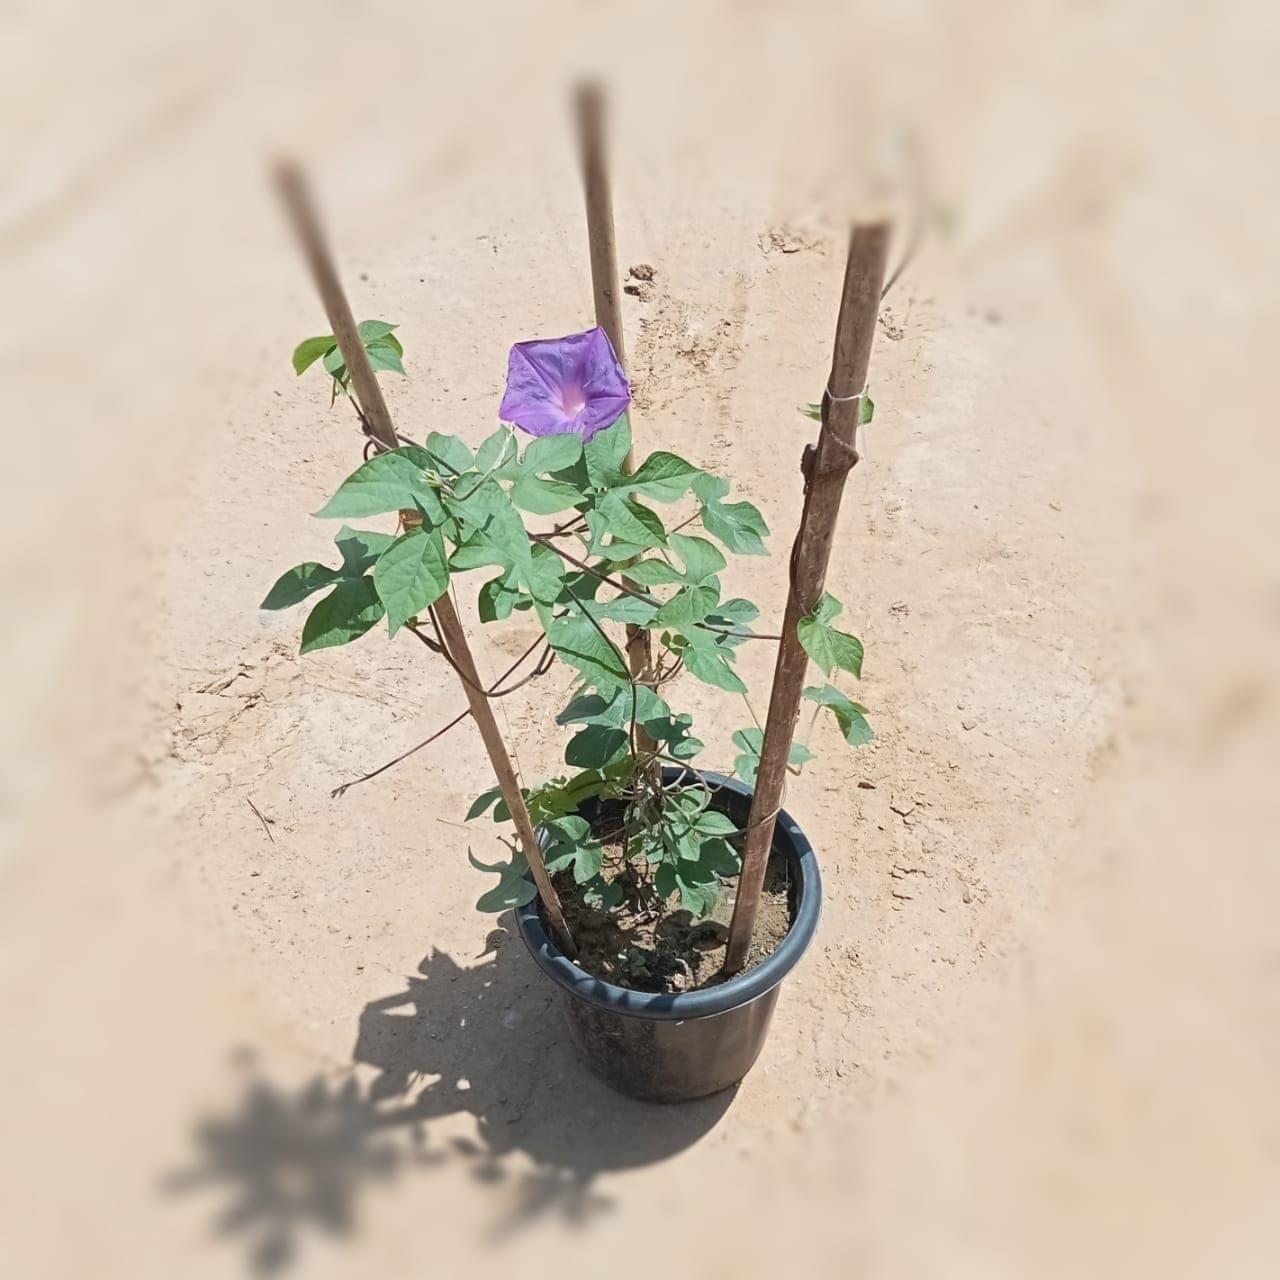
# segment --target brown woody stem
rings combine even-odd
[[[855,225],[851,237],[838,320],[828,395],[823,396],[823,420],[817,446],[808,464],[805,502],[791,560],[790,585],[776,664],[724,968],[731,975],[741,970],[748,958],[808,664],[797,630],[797,622],[814,611],[822,595],[842,496],[849,471],[857,463],[856,432],[861,401],[855,397],[865,388],[890,235],[887,223]]]
[[[608,336],[618,360],[625,372],[626,360],[611,190],[605,139],[603,89],[596,83],[587,83],[578,88],[576,103],[596,323]],[[653,665],[652,644],[649,631],[629,624],[626,629],[627,662],[634,680],[641,683],[651,683]],[[651,752],[656,745],[641,729],[638,734],[639,747]],[[623,460],[623,471],[629,473],[634,470],[634,447]]]
[[[301,170],[284,162],[277,167],[277,183],[285,208],[303,251],[358,398],[364,420],[372,436],[388,450],[399,445],[387,406],[363,345]],[[433,605],[445,647],[462,680],[472,715],[477,724],[496,777],[557,941],[570,957],[577,954],[556,892],[548,875],[514,767],[475,666],[474,659],[448,590]]]

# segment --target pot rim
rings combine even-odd
[[[590,975],[569,960],[546,931],[538,914],[536,898],[516,909],[518,928],[536,964],[553,982],[575,998],[617,1014],[657,1020],[684,1020],[718,1015],[753,1001],[779,984],[799,962],[813,937],[820,914],[822,893],[816,854],[800,827],[785,810],[777,812],[773,846],[788,856],[797,874],[798,903],[791,927],[777,949],[757,966],[717,986],[686,993],[644,993],[621,987]],[[689,774],[750,800],[754,790],[736,780],[708,771],[667,767],[662,772],[669,781]]]

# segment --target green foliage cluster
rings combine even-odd
[[[332,380],[331,404],[339,393],[350,394],[350,377],[334,335],[328,334],[305,339],[294,349],[292,361],[295,372],[299,376],[319,359]],[[387,321],[360,321],[358,333],[374,372],[391,371],[404,375],[402,345],[393,332],[398,326]]]
[[[551,652],[577,675],[575,690],[556,721],[569,731],[564,772],[525,793],[531,816],[546,831],[548,867],[570,873],[590,900],[606,909],[622,900],[624,884],[658,904],[674,895],[696,917],[714,909],[720,878],[738,871],[734,824],[714,807],[707,785],[655,786],[662,764],[687,765],[703,750],[689,715],[674,711],[664,694],[678,671],[727,693],[747,694],[734,662],[759,612],[750,600],[722,593],[726,554],[764,556],[768,527],[755,505],[730,498],[730,483],[671,452],[653,452],[630,474],[622,467],[633,443],[627,415],[586,442],[574,434],[537,437],[524,445],[504,426],[473,449],[458,436],[432,433],[424,441],[374,455],[347,477],[316,516],[343,522],[335,537],[339,564],[302,563],[281,574],[261,604],[268,611],[313,602],[302,629],[301,652],[350,643],[386,620],[389,636],[406,627],[429,632],[431,607],[449,588],[478,579],[478,615],[487,623],[524,611],[537,618]],[[861,641],[833,626],[843,606],[828,594],[799,626],[799,641],[826,678],[840,672],[861,677]],[[535,892],[515,847],[507,864],[472,863],[500,879],[478,902],[480,910],[499,911],[529,901]],[[853,746],[871,739],[864,709],[829,683],[807,689],[804,696],[830,710],[842,734]],[[633,684],[622,645],[627,625],[650,632],[655,655],[656,687]],[[331,337],[308,339],[293,354],[299,374],[319,359],[337,389],[347,390],[347,373]],[[366,321],[359,329],[377,369],[403,370],[393,324]],[[590,797],[621,800],[621,826],[599,838],[576,811]],[[763,734],[754,726],[734,733],[735,773],[753,782]],[[345,522],[416,511],[396,534],[355,529]],[[467,816],[511,820],[497,788],[478,797]],[[789,763],[798,769],[812,754],[796,743]]]

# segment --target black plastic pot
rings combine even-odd
[[[815,933],[821,906],[821,885],[814,851],[797,824],[784,810],[777,817],[772,852],[785,857],[790,865],[791,928],[778,949],[756,967],[720,985],[688,993],[652,994],[629,990],[591,976],[571,962],[550,938],[539,917],[536,899],[517,911],[518,928],[538,967],[560,988],[571,1036],[584,1063],[610,1086],[626,1095],[646,1101],[677,1102],[707,1096],[736,1085],[752,1067],[764,1043],[782,981],[797,964]],[[741,827],[747,824],[752,790],[720,775],[667,768],[663,772],[665,781],[701,778],[715,789],[713,805]],[[597,815],[597,802],[589,801],[579,812],[591,822]]]

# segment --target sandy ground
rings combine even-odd
[[[1280,1261],[1275,676],[1280,591],[1274,523],[1274,180],[1276,19],[1261,6],[1228,3],[1197,19],[1165,4],[811,6],[719,3],[621,14],[583,3],[430,15],[421,8],[9,6],[0,241],[7,282],[6,692],[0,788],[0,1270],[13,1277],[502,1275],[531,1264],[556,1274],[923,1276],[1273,1276]],[[641,441],[729,472],[787,545],[799,511],[800,404],[825,378],[848,208],[893,175],[894,137],[915,138],[935,213],[925,250],[888,300],[872,363],[877,414],[848,494],[831,581],[868,648],[864,688],[879,740],[853,756],[827,730],[786,801],[820,850],[828,898],[818,943],[785,990],[762,1061],[735,1094],[671,1111],[626,1103],[582,1074],[510,922],[471,912],[490,835],[456,825],[487,773],[479,740],[466,729],[337,803],[328,790],[417,741],[463,705],[448,672],[405,643],[374,640],[298,660],[294,618],[263,627],[254,606],[280,567],[325,553],[326,529],[305,517],[359,458],[351,422],[287,366],[291,343],[325,325],[263,181],[266,156],[286,144],[312,163],[357,312],[401,322],[412,377],[386,385],[399,424],[481,438],[492,429],[508,343],[590,322],[583,225],[562,91],[571,72],[614,67],[622,263],[654,266],[653,289],[625,301]],[[526,776],[555,765],[560,670],[503,707]],[[717,764],[738,721],[704,686],[680,689]],[[784,559],[733,564],[726,580],[781,616]],[[516,623],[477,641],[490,672],[529,638]],[[763,645],[742,660],[762,704],[772,659]]]

